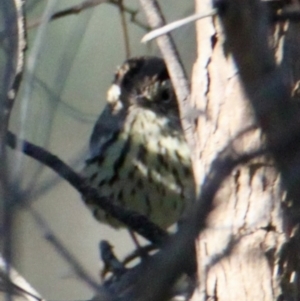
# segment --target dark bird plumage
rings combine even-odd
[[[177,221],[188,203],[194,198],[194,186],[190,158],[190,153],[182,132],[176,99],[164,61],[155,57],[140,57],[127,60],[117,71],[112,85],[107,94],[107,103],[94,128],[90,142],[90,158],[86,162],[83,174],[91,185],[99,189],[99,193],[120,205],[145,215],[156,224],[165,229]],[[95,201],[89,199],[85,201],[98,220],[116,227],[123,225],[101,210]]]

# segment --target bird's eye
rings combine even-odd
[[[171,100],[170,93],[167,89],[163,89],[165,90],[162,90],[161,95],[161,100],[166,103],[170,101]]]

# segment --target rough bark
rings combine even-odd
[[[263,156],[252,160],[246,165],[237,167],[223,185],[214,202],[215,208],[209,218],[208,228],[200,235],[198,242],[199,286],[194,296],[195,300],[233,300],[275,300],[281,297],[283,301],[291,294],[285,290],[284,282],[292,285],[291,275],[295,268],[295,263],[289,272],[282,272],[282,250],[291,246],[284,243],[288,240],[284,226],[281,207],[284,196],[281,190],[279,175],[270,157]],[[240,135],[233,145],[237,150],[248,152],[264,145],[264,138],[254,119],[254,115],[241,86],[238,72],[230,55],[228,55],[222,29],[217,18],[208,18],[197,22],[198,58],[194,67],[192,86],[192,101],[199,113],[196,123],[199,143],[196,151],[198,158],[195,169],[197,183],[201,182],[214,158],[231,140]],[[295,85],[299,77],[298,58],[299,44],[295,37],[296,25],[279,24],[274,31],[274,44],[277,60],[290,70],[291,87]],[[211,0],[197,0],[196,11],[200,13],[210,10]],[[293,299],[297,295],[293,289]],[[282,34],[286,30],[286,37]]]

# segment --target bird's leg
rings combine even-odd
[[[133,231],[129,229],[130,230],[128,230],[131,237],[133,241],[135,246],[136,246],[138,253],[138,255],[141,259],[142,260],[147,258],[148,257],[148,253],[147,250],[144,249],[140,244],[136,235]]]
[[[104,268],[101,272],[101,279],[103,280],[108,272],[112,273],[114,277],[118,278],[123,275],[126,271],[126,269],[123,264],[119,261],[115,255],[112,250],[113,247],[107,242],[109,241],[102,240],[99,244],[99,246],[100,256],[104,264]]]

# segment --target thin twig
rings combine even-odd
[[[148,42],[160,36],[168,33],[178,28],[188,24],[202,19],[208,17],[215,15],[217,11],[218,10],[214,9],[209,12],[200,14],[198,13],[176,21],[169,23],[168,24],[157,29],[155,29],[146,34],[142,39],[141,42],[144,43]]]
[[[135,9],[131,9],[130,7],[126,6],[123,3],[123,8],[125,12],[129,14],[131,16],[130,21],[134,24],[138,25],[138,26],[146,31],[148,31],[151,29],[148,25],[137,19],[137,14],[138,16],[139,11]],[[119,5],[118,2],[120,0],[111,0],[107,3],[109,4],[117,6]]]
[[[125,16],[125,12],[123,0],[118,0],[119,4],[119,10],[120,14],[121,22],[123,33],[125,48],[125,53],[126,59],[130,58],[130,44],[128,28]]]
[[[60,18],[71,15],[78,14],[87,9],[88,9],[92,8],[100,4],[108,2],[110,0],[86,0],[81,3],[77,5],[75,5],[52,14],[49,21],[53,21]],[[33,28],[39,25],[41,23],[40,19],[32,22],[28,22],[27,27],[29,29]]]
[[[58,19],[64,17],[80,13],[87,9],[90,9],[104,3],[110,4],[116,6],[120,7],[119,6],[118,0],[86,0],[81,3],[62,10],[55,13],[51,16],[50,21],[53,21]],[[130,15],[131,17],[131,22],[134,23],[140,27],[147,31],[150,29],[147,25],[141,22],[136,19],[137,11],[130,8],[131,7],[123,6],[124,11]],[[38,26],[42,22],[39,20],[35,20],[27,23],[27,29],[31,29]],[[1,37],[1,32],[0,35]]]

